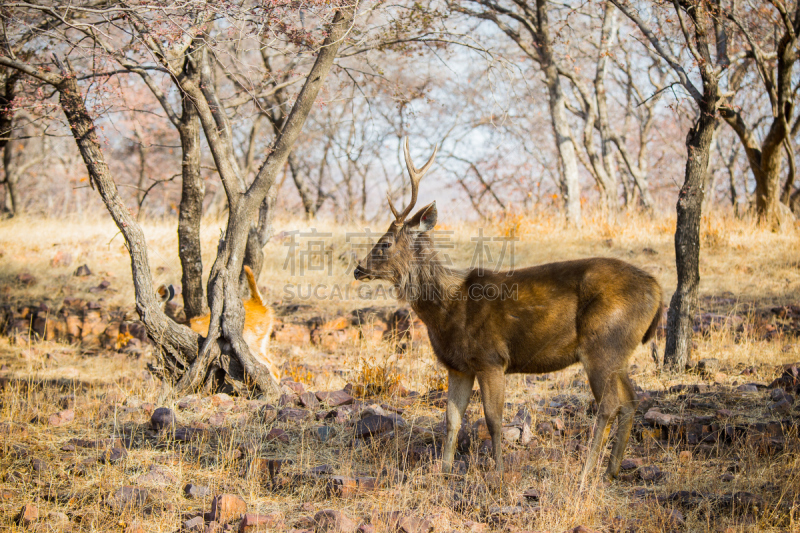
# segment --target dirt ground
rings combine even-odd
[[[577,366],[542,376],[508,376],[504,422],[506,472],[501,480],[492,469],[477,391],[460,432],[456,475],[442,475],[436,461],[444,434],[445,373],[434,359],[423,328],[376,285],[368,295],[351,280],[352,257],[364,255],[362,227],[334,227],[326,237],[316,237],[309,222],[278,221],[286,229],[267,245],[267,263],[258,284],[281,318],[271,350],[287,377],[281,397],[246,398],[205,394],[179,398],[146,371],[154,361],[151,346],[136,327],[128,258],[120,237],[107,221],[12,220],[0,222],[0,286],[3,334],[0,338],[0,529],[12,531],[357,531],[659,531],[800,531],[800,404],[795,400],[800,390],[800,228],[773,233],[741,221],[719,217],[703,221],[700,300],[690,369],[678,376],[660,371],[649,345],[636,350],[630,368],[640,402],[621,477],[610,483],[594,476],[581,491],[578,483],[594,416],[594,403],[582,369]],[[579,234],[546,219],[503,219],[483,229],[493,264],[501,258],[518,266],[580,257],[609,256],[625,259],[653,273],[664,286],[665,306],[674,288],[673,219],[652,219],[631,215],[613,224],[591,220]],[[145,223],[155,283],[178,283],[175,225],[168,221]],[[447,246],[441,249],[456,266],[467,267],[475,258],[478,226],[438,227]],[[207,273],[221,224],[210,222],[203,229]],[[514,253],[501,251],[514,235]],[[663,354],[663,336],[655,347]]]

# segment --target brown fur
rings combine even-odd
[[[269,355],[269,343],[274,323],[274,311],[265,304],[257,286],[252,270],[247,266],[243,266],[251,294],[250,299],[243,301],[245,312],[245,319],[243,331],[243,337],[252,355],[262,364],[268,368],[272,378],[279,384],[281,375],[279,367],[272,361]],[[189,319],[189,327],[200,335],[207,336],[210,320],[210,312],[203,315]],[[160,296],[170,298],[174,291],[163,287],[158,290]]]
[[[580,362],[586,371],[599,407],[595,435],[584,471],[584,477],[600,457],[611,422],[619,414],[617,436],[606,475],[617,476],[631,428],[636,401],[627,372],[628,361],[636,346],[649,340],[655,333],[661,314],[662,290],[653,276],[625,262],[610,258],[595,258],[548,264],[499,273],[473,271],[461,272],[447,268],[437,259],[429,231],[435,226],[437,216],[435,203],[423,208],[407,223],[398,218],[354,272],[357,280],[383,279],[392,283],[426,325],[435,355],[449,371],[447,418],[447,435],[443,456],[443,468],[448,471],[454,458],[455,441],[474,381],[478,380],[497,467],[502,470],[501,437],[505,373],[549,373]],[[491,296],[491,286],[507,290],[505,298],[490,299],[476,295]]]

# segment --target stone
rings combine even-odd
[[[73,260],[72,255],[68,252],[62,250],[58,250],[50,260],[50,265],[53,267],[60,267],[69,266]]]
[[[276,440],[287,444],[290,442],[290,438],[287,432],[279,428],[272,428],[266,436],[266,441],[272,441]]]
[[[92,273],[89,268],[88,265],[85,264],[80,266],[75,270],[74,275],[76,277],[86,277],[91,275]]]
[[[151,465],[148,472],[141,475],[136,479],[137,483],[142,484],[169,485],[177,483],[177,478],[171,473],[156,465]]]
[[[791,413],[792,409],[792,404],[786,399],[784,398],[779,401],[774,403],[769,406],[769,409],[774,412],[783,415],[787,415]]]
[[[291,392],[291,394],[282,394],[279,398],[278,402],[278,406],[284,407],[289,406],[300,406],[299,396]]]
[[[395,423],[393,419],[385,416],[375,415],[370,415],[358,421],[354,427],[354,437],[365,439],[375,437],[392,430]]]
[[[654,426],[668,427],[676,424],[680,422],[680,418],[678,416],[662,413],[655,408],[651,408],[644,416],[644,420]]]
[[[358,525],[356,522],[340,511],[332,510],[321,510],[314,517],[317,532],[346,533],[355,532]]]
[[[315,394],[311,392],[304,392],[299,395],[300,404],[304,407],[308,409],[316,410],[320,406],[320,402]]]
[[[33,275],[27,272],[23,272],[16,276],[17,281],[23,285],[27,286],[31,286],[37,283],[37,279]]]
[[[320,402],[324,403],[331,407],[337,407],[345,405],[349,405],[353,403],[354,399],[352,396],[343,390],[333,391],[317,392],[316,396]]]
[[[51,524],[62,524],[69,521],[69,517],[64,512],[53,511],[47,514],[47,521]]]
[[[514,427],[504,427],[502,431],[503,439],[508,442],[515,442],[520,440],[521,434],[521,429]]]
[[[226,413],[215,413],[208,418],[208,424],[213,427],[222,427],[225,423],[226,417]]]
[[[756,384],[742,384],[737,387],[736,390],[740,392],[751,393],[756,393],[758,392],[758,388]]]
[[[31,524],[39,519],[39,511],[37,506],[31,503],[26,503],[22,508],[19,513],[17,521],[21,525],[26,527],[31,525]]]
[[[202,515],[199,515],[184,521],[182,525],[184,531],[202,531],[205,525],[204,519]]]
[[[48,424],[51,426],[57,427],[65,425],[73,421],[75,416],[73,409],[66,409],[48,417]]]
[[[564,533],[601,533],[596,530],[587,527],[582,525],[580,525]]]
[[[397,531],[400,533],[431,533],[434,529],[433,524],[430,520],[410,514],[403,514],[399,519],[397,523]]]
[[[224,494],[213,497],[210,515],[212,520],[222,523],[226,523],[241,516],[247,512],[247,506],[246,502],[237,496],[232,494]]]
[[[120,462],[127,458],[128,454],[127,450],[125,448],[117,447],[111,447],[113,448],[104,451],[99,460],[104,464],[115,464]]]
[[[336,432],[329,426],[324,425],[322,426],[317,426],[311,429],[311,435],[317,440],[321,442],[325,442],[329,440]]]
[[[540,493],[537,489],[533,488],[528,488],[523,492],[522,496],[528,500],[535,501],[539,501],[540,499]]]
[[[149,499],[150,494],[148,490],[130,486],[122,486],[114,492],[108,500],[108,504],[115,510],[119,512],[126,510],[133,509],[143,506]]]
[[[206,436],[207,432],[205,428],[189,427],[183,427],[179,428],[176,428],[173,436],[176,441],[183,442],[190,442],[194,440],[199,440]]]
[[[652,465],[640,467],[637,472],[640,479],[646,482],[653,482],[658,480],[662,478],[664,474],[658,466]]]
[[[706,377],[711,377],[718,373],[720,369],[720,363],[719,359],[715,358],[705,358],[698,361],[697,365],[697,369],[699,373]]]
[[[302,383],[294,381],[290,379],[285,379],[281,381],[281,385],[286,387],[292,391],[295,395],[301,395],[306,392],[305,387]]]
[[[679,462],[684,463],[688,463],[692,458],[692,452],[687,450],[686,450],[679,452]]]
[[[635,470],[643,465],[643,459],[639,458],[626,458],[621,461],[620,466],[621,470]]]
[[[176,418],[175,414],[171,409],[164,407],[159,407],[152,412],[151,419],[151,426],[156,430],[161,430],[168,429],[174,426],[176,422]]]
[[[211,491],[208,487],[192,483],[188,483],[184,488],[184,496],[188,499],[203,499],[211,495]]]
[[[298,423],[306,420],[311,417],[311,413],[308,410],[286,407],[277,412],[277,420],[280,422],[285,422]]]
[[[239,525],[239,533],[274,530],[284,519],[283,514],[279,512],[274,512],[266,515],[251,513],[245,513]]]

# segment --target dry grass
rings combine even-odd
[[[366,402],[401,407],[408,425],[373,443],[353,440],[351,426],[333,423],[334,437],[321,444],[310,435],[316,421],[288,424],[275,421],[274,411],[255,400],[235,399],[219,428],[208,420],[219,411],[210,397],[200,397],[196,408],[178,409],[179,400],[145,374],[147,357],[132,359],[116,353],[87,357],[75,347],[43,342],[20,346],[0,338],[0,423],[0,441],[0,530],[15,530],[14,517],[25,502],[35,502],[40,509],[39,531],[123,531],[133,523],[148,531],[176,531],[184,518],[209,509],[209,502],[184,499],[181,488],[189,481],[243,497],[252,512],[283,512],[287,531],[320,509],[336,508],[361,521],[378,512],[401,510],[434,520],[438,531],[471,531],[484,522],[488,530],[561,532],[581,524],[603,531],[726,531],[800,531],[800,446],[797,435],[798,409],[781,418],[794,422],[780,451],[768,447],[754,435],[729,444],[689,445],[684,442],[650,439],[638,423],[627,455],[659,467],[665,477],[651,484],[633,475],[608,485],[596,478],[580,493],[577,481],[591,424],[591,396],[581,369],[575,366],[536,382],[509,376],[505,420],[510,422],[521,405],[529,406],[535,435],[530,445],[509,444],[506,453],[529,452],[500,490],[477,445],[463,458],[471,464],[465,476],[444,477],[429,459],[414,457],[413,449],[441,442],[442,406],[421,397],[398,397],[396,382],[420,393],[441,387],[443,374],[426,343],[414,343],[405,353],[386,342],[358,341],[327,351],[315,346],[275,346],[293,376],[311,390],[336,390],[348,383],[362,386]],[[694,358],[719,358],[722,371],[709,379],[697,374],[661,375],[644,346],[633,355],[631,374],[638,387],[663,394],[655,400],[665,412],[714,416],[710,404],[733,411],[732,422],[742,426],[772,419],[765,393],[737,393],[734,388],[743,382],[770,383],[777,365],[800,360],[798,339],[783,333],[765,339],[758,328],[761,308],[800,302],[799,230],[773,234],[741,221],[717,218],[703,221],[701,276],[702,309],[725,315],[742,314],[753,327],[738,333],[727,328],[697,337]],[[17,219],[0,223],[0,289],[6,302],[31,304],[46,300],[56,307],[65,296],[104,298],[107,304],[130,308],[132,300],[127,254],[114,227],[106,221],[57,221]],[[579,234],[546,219],[518,217],[495,221],[484,235],[518,235],[514,258],[516,266],[598,255],[624,258],[656,274],[668,297],[674,288],[673,220],[652,220],[632,215],[612,224],[591,220]],[[305,276],[283,270],[289,240],[277,238],[267,246],[267,264],[259,281],[272,303],[290,303],[284,285],[326,285],[329,299],[293,302],[313,304],[317,314],[333,315],[369,305],[394,306],[393,300],[338,299],[331,287],[354,287],[345,269],[348,227],[333,229],[333,275],[307,271]],[[310,479],[309,468],[328,463],[337,475],[378,477],[385,466],[403,471],[406,483],[388,483],[350,498],[329,497],[325,479]],[[180,281],[175,229],[170,223],[149,223],[145,225],[156,283]],[[766,502],[756,511],[704,502],[691,506],[641,497],[643,488],[658,497],[685,490],[711,494],[753,493]],[[207,427],[201,440],[182,444],[149,431],[149,411],[160,405],[176,408],[179,426]],[[102,439],[121,436],[129,453],[119,464],[97,463],[98,449],[61,450],[71,438]],[[133,510],[116,511],[108,506],[108,495],[125,484],[151,489],[152,502]],[[473,254],[475,226],[453,226],[452,248],[446,249],[456,267],[469,265]],[[292,460],[275,480],[254,473],[250,455],[237,451],[243,443],[254,443],[257,457]],[[491,506],[515,505],[530,486],[538,490],[542,498],[519,515],[492,518]],[[46,424],[47,416],[67,407],[75,409],[75,420],[61,428]],[[566,424],[561,437],[536,432],[537,424],[558,418]],[[718,383],[706,394],[667,391],[674,385]],[[221,225],[209,222],[203,229],[204,250],[212,251]],[[292,437],[288,444],[266,439],[270,430],[280,426]],[[59,249],[72,254],[72,264],[54,267],[49,263]],[[85,262],[96,274],[88,278],[74,278],[71,273]],[[467,415],[471,423],[483,416],[479,403],[473,400]],[[30,272],[39,281],[26,287],[16,280],[19,273]],[[669,525],[673,508],[685,514],[685,525]],[[103,279],[108,279],[114,292],[89,293]],[[168,474],[162,480],[142,478],[153,466]],[[310,229],[307,223],[278,222],[278,228]],[[67,523],[47,516],[53,511],[67,514]],[[735,469],[732,480],[723,483],[720,476]],[[689,450],[692,458],[680,460],[679,452]],[[502,243],[489,243],[496,255]],[[33,458],[45,462],[38,471]],[[206,272],[213,257],[204,257]],[[574,410],[562,402],[575,401]]]

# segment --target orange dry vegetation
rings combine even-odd
[[[630,374],[643,395],[623,477],[610,484],[595,478],[583,492],[576,487],[592,422],[592,397],[580,367],[540,377],[508,376],[505,419],[508,425],[523,406],[530,415],[531,441],[508,440],[506,453],[509,471],[501,488],[480,442],[482,413],[478,400],[469,405],[465,435],[476,429],[462,457],[468,467],[464,475],[443,477],[430,457],[442,439],[444,373],[424,340],[381,338],[365,321],[362,335],[341,335],[334,341],[272,342],[272,355],[290,377],[312,391],[340,390],[350,382],[366,408],[400,411],[405,423],[373,440],[354,439],[358,410],[350,420],[280,420],[278,398],[174,397],[169,388],[151,380],[144,367],[154,359],[147,349],[140,357],[112,351],[85,353],[80,346],[47,341],[0,338],[0,529],[27,531],[178,531],[185,520],[210,510],[210,496],[188,500],[182,489],[188,482],[209,487],[212,494],[238,494],[249,511],[271,516],[271,531],[314,528],[313,516],[322,509],[340,510],[357,523],[370,523],[385,531],[386,511],[398,511],[430,522],[435,531],[565,531],[580,525],[601,531],[799,531],[800,483],[799,402],[776,409],[773,389],[739,387],[750,383],[768,385],[783,373],[779,365],[800,361],[797,321],[788,306],[800,304],[799,229],[774,234],[744,221],[715,216],[703,220],[699,332],[694,341],[693,360],[717,359],[716,368],[677,376],[661,373],[646,346],[635,353]],[[5,306],[46,304],[56,311],[66,297],[77,297],[133,312],[129,260],[120,237],[108,221],[60,221],[21,219],[0,222],[0,293]],[[493,221],[484,236],[517,236],[513,258],[515,266],[599,255],[623,258],[655,274],[669,296],[674,288],[673,218],[651,219],[630,213],[614,223],[590,219],[579,233],[549,219],[519,216]],[[278,230],[324,228],[333,234],[325,244],[332,269],[291,271],[287,253],[300,260],[306,243],[294,250],[279,236],[267,245],[265,269],[259,280],[265,300],[277,309],[283,322],[317,317],[334,327],[353,310],[370,306],[391,312],[398,304],[377,292],[369,298],[341,290],[353,286],[346,232],[359,228],[279,220]],[[176,283],[180,276],[174,223],[153,221],[145,223],[155,283]],[[452,246],[442,249],[457,267],[471,264],[478,227],[467,223],[444,235]],[[174,410],[185,441],[150,429],[150,413],[161,405]],[[204,267],[209,270],[220,224],[210,220],[203,225]],[[126,485],[143,491],[142,501],[128,508],[116,506],[114,494]],[[644,419],[649,410],[681,419],[686,423],[663,427]],[[39,519],[24,528],[15,521],[24,504],[36,505]],[[86,278],[72,275],[83,263],[94,273]],[[124,457],[112,459],[105,448],[125,448]],[[327,299],[306,298],[308,284]],[[502,241],[487,243],[496,261]],[[311,475],[312,468],[326,466],[329,474]],[[321,426],[329,428],[325,441],[319,438]],[[100,441],[100,449],[82,445]],[[105,279],[109,287],[95,291]]]

